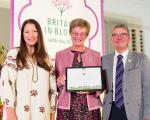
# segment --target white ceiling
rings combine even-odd
[[[128,0],[131,1],[135,4],[138,4],[148,6],[150,7],[150,0]]]
[[[126,2],[130,4],[142,6],[143,8],[143,6],[146,7],[150,8],[150,0],[105,0],[104,1],[105,4],[105,1],[109,2],[109,1],[113,2],[111,1],[117,1],[122,3]]]
[[[10,1],[12,0],[0,0],[0,7],[5,8],[10,8]]]

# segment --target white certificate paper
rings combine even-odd
[[[67,85],[67,90],[70,91],[92,91],[101,90],[102,88],[102,80],[101,67],[99,66],[95,66],[93,67],[85,67],[75,68],[71,68],[71,67],[66,69],[67,83],[66,81]]]

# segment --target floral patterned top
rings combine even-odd
[[[57,97],[56,88],[56,83],[55,76],[47,71],[40,67],[35,64],[31,63],[30,59],[27,58],[27,62],[29,66],[29,69],[25,68],[17,67],[16,62],[16,58],[18,51],[17,49],[13,49],[8,52],[7,57],[4,63],[1,74],[1,78],[3,94],[1,95],[3,100],[4,108],[8,107],[12,107],[15,109],[17,116],[18,120],[50,120],[50,112],[52,112],[56,110],[56,95]],[[52,63],[51,60],[50,63]]]

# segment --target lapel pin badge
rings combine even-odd
[[[128,59],[129,64],[132,60],[130,59]]]

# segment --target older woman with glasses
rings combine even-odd
[[[86,20],[79,18],[78,18],[71,21],[69,32],[71,37],[72,42],[72,46],[69,47],[63,50],[56,53],[56,60],[55,65],[56,63],[56,68],[57,86],[59,90],[59,97],[58,102],[57,119],[60,120],[100,120],[101,118],[100,112],[101,102],[99,96],[99,92],[97,91],[93,93],[87,92],[70,92],[66,91],[66,75],[65,77],[66,71],[66,67],[74,67],[93,66],[100,66],[100,53],[90,49],[84,46],[84,43],[90,31],[90,24]]]

